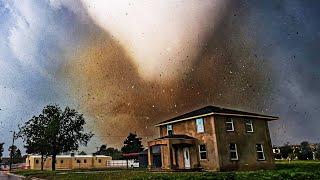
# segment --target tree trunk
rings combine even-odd
[[[41,158],[41,171],[43,171],[44,161],[43,162],[44,156],[42,153]]]
[[[56,167],[55,169],[56,161],[56,153],[55,146],[53,147],[52,156],[52,171],[55,171]]]

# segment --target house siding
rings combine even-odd
[[[215,115],[217,142],[220,164],[220,170],[232,170],[241,169],[239,170],[265,169],[274,168],[274,162],[272,154],[271,142],[268,127],[268,122],[264,120],[256,119],[252,119],[254,132],[250,133],[246,132],[245,127],[245,118],[239,117],[232,117],[234,125],[234,132],[227,132],[225,126],[226,116]],[[229,143],[237,143],[238,160],[234,161],[230,160]],[[262,144],[264,150],[265,160],[257,160],[256,144]]]
[[[219,170],[219,161],[216,142],[217,142],[215,130],[215,125],[213,116],[206,116],[208,117],[204,117],[204,133],[197,133],[196,124],[196,120],[194,119],[173,123],[172,126],[174,134],[182,134],[190,136],[195,138],[199,141],[198,142],[195,149],[192,149],[193,155],[190,160],[195,159],[200,159],[199,154],[199,145],[202,144],[206,144],[207,156],[207,160],[199,160],[200,164],[198,164],[199,167],[199,165],[203,168],[208,170],[212,170],[216,171]],[[160,137],[166,136],[167,134],[167,129],[165,124],[164,126],[160,126]],[[178,159],[178,164],[182,163],[183,159]]]

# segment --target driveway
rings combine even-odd
[[[22,178],[10,175],[6,174],[9,172],[5,171],[0,171],[0,180],[21,180]]]

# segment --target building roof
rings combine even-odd
[[[218,115],[236,116],[245,117],[249,117],[262,119],[270,121],[271,120],[277,120],[278,118],[279,117],[267,115],[256,113],[249,112],[238,110],[221,107],[215,106],[207,106],[202,108],[201,108],[184,114],[156,124],[156,126],[159,126],[169,124],[171,123],[183,121],[196,118],[203,117],[215,114]]]
[[[56,155],[56,158],[68,158],[72,157],[79,158],[85,158],[100,157],[109,157],[111,156],[99,155],[73,155],[75,156],[67,155]],[[28,155],[29,157],[40,158],[41,158],[41,155]],[[49,157],[51,157],[50,155]]]

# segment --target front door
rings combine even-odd
[[[189,149],[190,148],[186,147],[184,149],[183,147],[184,161],[184,166],[187,170],[188,169],[191,167],[190,162],[190,154]]]

